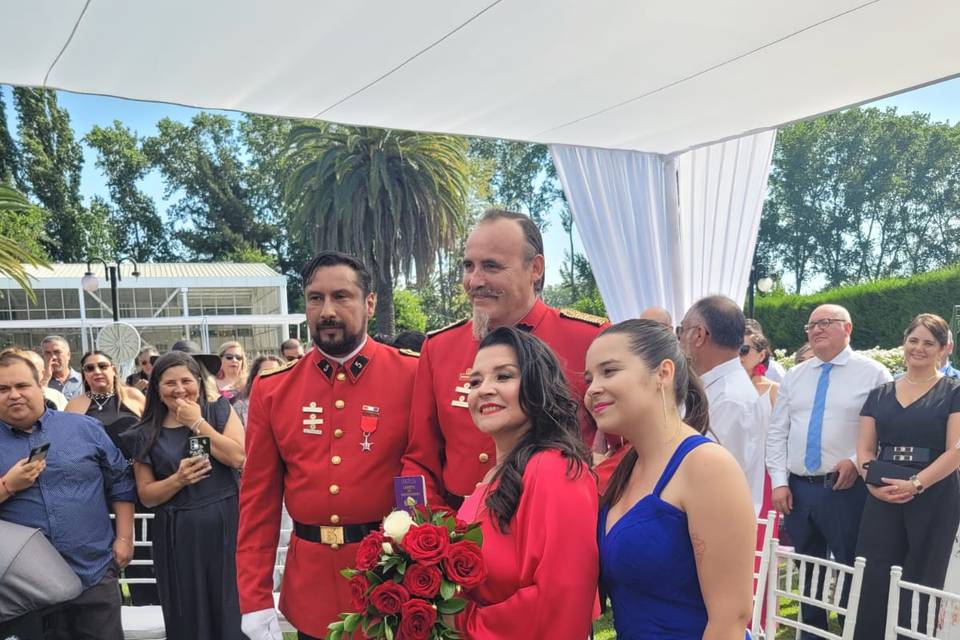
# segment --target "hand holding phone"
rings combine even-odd
[[[32,449],[26,462],[30,463],[46,459],[48,451],[50,447],[50,443],[48,442]]]
[[[31,487],[45,468],[46,464],[45,459],[39,459],[31,463],[25,458],[19,461],[4,474],[3,478],[6,488],[13,493],[17,493]]]

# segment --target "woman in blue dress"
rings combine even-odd
[[[742,640],[750,619],[756,522],[747,481],[733,456],[705,436],[709,422],[705,393],[697,378],[690,371],[675,335],[666,327],[650,320],[628,320],[605,329],[590,346],[586,359],[586,405],[601,431],[622,437],[633,446],[614,473],[602,498],[597,531],[601,562],[601,584],[611,600],[618,640]]]

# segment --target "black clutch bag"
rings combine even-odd
[[[885,484],[880,478],[885,478],[905,480],[909,480],[918,470],[889,462],[878,460],[873,460],[866,465],[867,471],[865,482],[875,486],[884,486]]]

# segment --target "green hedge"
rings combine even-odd
[[[935,313],[945,318],[958,333],[953,318],[955,305],[960,303],[960,264],[947,268],[908,278],[890,278],[857,285],[844,286],[811,295],[775,294],[759,297],[755,305],[755,316],[761,323],[774,348],[786,348],[790,353],[803,344],[806,338],[803,328],[812,310],[819,305],[829,303],[842,305],[850,311],[854,326],[851,343],[855,349],[867,349],[873,347],[892,348],[901,344],[903,331],[915,315],[925,312]]]

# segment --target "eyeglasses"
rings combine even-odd
[[[741,357],[745,356],[749,353],[751,349],[756,351],[756,352],[760,353],[764,350],[756,345],[746,344],[742,344],[739,350],[739,354]]]
[[[839,322],[845,322],[845,320],[841,318],[826,318],[815,321],[809,323],[803,326],[806,332],[810,332],[817,328],[824,330],[828,329],[832,323]]]
[[[709,332],[704,325],[700,324],[693,324],[686,327],[682,325],[676,327],[676,334],[678,339],[681,338],[683,333],[689,330],[697,328],[703,328],[705,334],[709,335]]]
[[[243,360],[243,356],[235,354],[224,354],[222,357],[227,360],[232,360],[241,361]]]
[[[88,363],[83,366],[83,371],[86,373],[90,373],[95,371],[98,369],[101,371],[105,371],[112,367],[112,364],[108,362],[98,362],[96,363]]]

